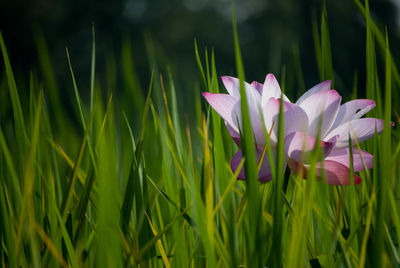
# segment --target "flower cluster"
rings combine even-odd
[[[282,92],[279,85],[273,74],[267,74],[264,84],[256,82],[244,83],[248,104],[252,128],[256,146],[257,159],[260,161],[262,153],[266,145],[265,130],[267,130],[272,151],[275,157],[278,135],[278,119],[281,96],[283,99],[285,150],[286,155],[285,162],[293,172],[300,172],[305,176],[310,166],[307,157],[318,141],[323,153],[323,159],[316,164],[316,174],[320,177],[325,177],[328,184],[339,185],[350,185],[350,152],[352,152],[353,168],[355,172],[361,171],[365,168],[371,169],[373,165],[373,156],[365,151],[360,150],[354,145],[372,137],[383,130],[383,120],[374,118],[360,118],[375,107],[375,102],[367,99],[356,99],[340,105],[341,97],[337,91],[331,89],[331,81],[325,81],[311,88],[293,104]],[[239,131],[241,127],[240,86],[237,78],[224,76],[222,80],[225,87],[229,94],[215,94],[207,92],[203,92],[204,97],[215,111],[224,119],[226,126],[234,141],[240,146],[240,138]],[[266,154],[262,159],[259,175],[259,181],[268,181],[272,179],[269,159]],[[242,158],[242,153],[240,149],[231,160],[232,171],[236,170]],[[241,170],[237,179],[245,179],[245,171]],[[360,176],[354,175],[355,185],[361,182]],[[350,151],[349,144],[350,138],[354,147]]]

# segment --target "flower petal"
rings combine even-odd
[[[350,169],[344,165],[338,162],[331,160],[325,160],[316,164],[316,176],[320,178],[326,178],[326,183],[333,185],[350,185],[351,182]],[[307,173],[310,167],[310,165],[300,163],[292,159],[288,160],[288,164],[292,171],[295,172],[305,178],[307,177]],[[354,184],[356,185],[361,182],[361,178],[354,174]]]
[[[203,92],[202,94],[211,106],[225,121],[236,133],[239,133],[238,129],[237,122],[234,118],[233,113],[237,103],[239,103],[239,98],[237,97],[225,94],[216,94],[207,92]]]
[[[225,87],[230,95],[240,98],[240,83],[238,78],[227,76],[222,76],[221,79]],[[260,106],[261,102],[261,96],[259,92],[251,85],[246,82],[244,82],[246,95],[247,97],[248,105],[252,107],[256,107]]]
[[[263,84],[260,83],[256,81],[254,81],[251,83],[251,87],[252,85],[260,94],[261,96],[263,89]]]
[[[259,174],[259,181],[265,182],[271,180],[272,176],[269,163],[269,159],[266,153],[263,158],[263,162],[262,162]],[[233,173],[236,171],[239,165],[242,160],[242,152],[240,149],[233,157],[231,161],[231,168]],[[244,180],[246,179],[244,169],[244,165],[239,173],[238,178],[240,180]],[[257,162],[261,160],[262,151],[258,151],[260,152],[257,152]]]
[[[350,169],[344,165],[338,162],[330,160],[326,160],[322,162],[324,163],[322,164],[317,162],[317,166],[316,173],[318,177],[324,177],[324,174],[325,175],[327,183],[333,185],[350,185],[351,183]],[[354,184],[358,185],[361,181],[361,178],[358,176],[354,174]]]
[[[282,94],[280,87],[278,82],[273,74],[268,74],[263,85],[262,94],[262,104],[261,102],[262,107],[265,107],[265,105],[271,97],[272,98],[280,98]],[[284,95],[283,96],[284,100],[288,102],[290,102],[288,98]]]
[[[331,81],[329,80],[327,80],[316,85],[304,93],[296,102],[297,105],[299,105],[305,100],[309,97],[317,93],[322,91],[331,89]]]
[[[356,147],[352,147],[353,159],[353,168],[355,172],[358,172],[364,170],[363,161],[364,161],[367,168],[367,169],[371,169],[373,166],[373,156],[367,152],[362,150],[361,151],[361,155]],[[332,160],[340,163],[344,165],[349,168],[350,168],[350,152],[349,148],[345,148],[337,150],[331,152],[325,159],[326,160]]]
[[[322,138],[331,127],[337,115],[341,99],[340,95],[334,90],[325,90],[319,92],[312,95],[306,99],[299,105],[307,114],[309,122],[309,127],[308,134],[311,136],[316,137],[320,125],[321,123],[320,135]]]
[[[333,129],[346,122],[360,118],[365,114],[376,106],[375,102],[373,100],[363,99],[358,99],[347,102],[339,107],[339,110],[335,121],[331,128],[332,129]]]
[[[265,139],[264,130],[259,112],[253,109],[257,107],[253,107],[249,106],[248,108],[254,137],[257,145],[264,146],[265,144]],[[233,108],[233,120],[239,120],[239,128],[242,129],[242,125],[241,107],[240,102],[237,102]]]
[[[289,102],[283,101],[284,123],[284,131],[285,135],[294,131],[306,131],[309,123],[307,115],[303,109],[298,106],[294,104]],[[270,98],[267,102],[263,108],[263,113],[265,125],[267,132],[269,133],[271,132],[270,138],[272,143],[276,143],[278,135],[278,121],[279,115],[280,99]]]
[[[315,149],[316,139],[302,132],[292,132],[285,137],[285,150],[286,154],[289,158],[301,163],[308,163],[309,157],[312,151]],[[328,141],[320,141],[320,145],[324,153],[324,157],[330,154],[336,143],[338,137],[334,136],[333,138]]]
[[[225,123],[226,127],[229,133],[236,144],[240,147],[240,134],[234,129],[226,122]]]
[[[358,119],[347,122],[339,126],[328,133],[324,139],[324,140],[332,138],[334,136],[339,135],[339,138],[336,144],[336,148],[344,148],[348,146],[349,134],[354,145],[355,140],[355,136],[357,138],[357,142],[360,143],[368,139],[372,138],[375,134],[375,128],[378,135],[383,129],[384,121],[380,119],[372,118],[361,118],[363,119]]]

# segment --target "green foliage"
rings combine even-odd
[[[38,33],[36,38],[44,83],[38,82],[38,77],[31,74],[28,97],[18,90],[4,40],[0,33],[0,43],[4,65],[0,83],[8,87],[9,99],[0,99],[0,105],[11,103],[9,114],[13,117],[0,122],[0,262],[4,267],[137,267],[237,267],[243,265],[250,267],[302,267],[335,266],[362,267],[368,264],[378,267],[400,266],[399,161],[400,143],[398,127],[391,128],[392,111],[400,102],[393,93],[400,87],[396,63],[389,49],[389,38],[372,21],[367,1],[365,6],[354,0],[366,20],[366,95],[377,102],[376,116],[385,119],[384,133],[365,144],[349,144],[352,150],[364,148],[374,153],[374,169],[357,174],[363,179],[361,185],[331,186],[317,179],[315,165],[319,160],[321,148],[316,147],[311,156],[311,167],[306,180],[284,170],[284,115],[280,112],[278,124],[278,141],[275,158],[267,139],[265,151],[271,161],[273,180],[262,185],[258,180],[258,169],[244,85],[245,76],[234,12],[233,17],[233,33],[237,75],[240,81],[242,124],[241,143],[244,159],[236,172],[232,173],[229,162],[237,147],[232,141],[219,115],[206,104],[205,114],[201,110],[200,92],[195,93],[195,107],[184,107],[194,113],[182,116],[174,71],[160,63],[154,42],[147,36],[147,52],[152,72],[146,99],[136,75],[129,40],[125,40],[121,51],[124,89],[121,95],[103,94],[99,80],[95,76],[96,51],[93,30],[93,39],[90,78],[90,100],[82,99],[68,51],[66,55],[72,80],[71,91],[75,108],[76,127],[60,103],[57,84],[43,36]],[[322,79],[335,79],[326,11],[324,7],[320,26],[314,20],[313,29],[317,66]],[[214,51],[206,49],[203,55],[195,42],[195,57],[200,75],[197,87],[215,93],[220,92]],[[288,66],[295,74],[282,70],[281,87],[285,91],[290,77],[294,77],[299,87],[305,88],[298,47],[294,47],[294,66]],[[236,181],[241,167],[245,169],[247,181]],[[107,62],[116,63],[110,55]],[[355,74],[354,90],[358,86]],[[375,40],[380,52],[376,53]]]

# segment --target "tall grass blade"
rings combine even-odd
[[[197,44],[197,43],[196,39],[194,42],[195,48],[195,53],[197,65],[199,74],[201,79],[202,87],[204,89],[208,88],[207,87],[207,84],[204,71],[202,65],[199,55]]]
[[[61,215],[64,220],[69,210],[69,204],[71,200],[75,185],[78,174],[79,168],[82,160],[86,145],[87,141],[87,138],[89,134],[89,127],[93,117],[93,112],[88,119],[88,123],[85,128],[86,129],[84,135],[83,139],[82,139],[78,154],[73,169],[73,174],[68,186],[68,189],[64,197],[61,208]]]
[[[246,221],[245,231],[246,235],[246,260],[249,266],[256,267],[260,265],[260,257],[257,253],[257,248],[259,239],[258,232],[259,221],[261,213],[259,201],[259,186],[257,170],[257,165],[255,151],[254,140],[250,118],[249,109],[244,84],[245,76],[237,29],[236,16],[234,2],[232,16],[234,41],[236,65],[238,77],[240,81],[240,96],[241,114],[242,126],[241,141],[243,156],[245,159],[245,173],[247,185],[246,189],[248,200],[248,206],[247,213],[248,217]]]
[[[388,192],[392,190],[391,167],[391,111],[392,113],[391,104],[392,101],[391,96],[391,60],[389,48],[389,43],[387,33],[386,35],[386,50],[385,73],[385,86],[384,125],[384,129],[381,141],[382,151],[379,169],[380,173],[377,188],[377,207],[375,223],[376,224],[375,229],[376,240],[374,242],[374,256],[375,254],[374,262],[377,268],[384,264],[385,238],[385,231],[384,227],[388,219],[388,207],[389,203],[388,196]]]
[[[82,126],[85,131],[86,123],[85,114],[84,109],[82,105],[82,101],[80,96],[76,82],[76,81],[72,67],[68,50],[66,47],[66,52],[68,63],[70,69],[73,85],[76,101],[78,105],[78,108]]]

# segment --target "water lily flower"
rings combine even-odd
[[[267,74],[264,84],[256,82],[249,84],[245,82],[245,90],[248,102],[251,123],[256,145],[257,160],[259,161],[265,146],[265,142],[264,127],[270,134],[269,138],[274,157],[277,143],[277,127],[273,127],[279,112],[279,99],[282,95],[279,84],[273,74]],[[240,139],[239,130],[242,124],[240,101],[240,87],[238,78],[223,76],[222,81],[229,94],[215,94],[203,91],[203,95],[214,110],[224,119],[227,129],[236,143],[240,146]],[[264,155],[261,165],[259,176],[259,181],[268,181],[272,179],[268,156]],[[293,122],[285,122],[285,131],[289,132],[299,130],[301,126],[309,123],[298,120],[293,120]],[[242,153],[240,149],[232,159],[231,164],[232,170],[235,171],[242,159]],[[305,113],[302,109],[292,104],[290,111],[293,109],[299,113]],[[238,179],[246,179],[243,168],[239,174]],[[284,100],[290,103],[289,99],[283,94]],[[295,118],[297,113],[292,113]],[[288,114],[285,109],[285,116]],[[324,85],[317,85],[319,87]]]
[[[278,128],[277,124],[280,102],[280,98],[283,97],[284,129],[286,161],[290,169],[294,172],[302,171],[305,175],[310,166],[308,162],[308,155],[314,148],[317,136],[320,137],[318,141],[323,151],[324,159],[316,164],[316,176],[325,177],[328,184],[341,185],[349,185],[351,180],[350,175],[350,150],[348,146],[349,136],[354,144],[366,140],[383,131],[383,120],[372,118],[360,118],[376,106],[372,100],[361,99],[350,101],[340,106],[341,98],[337,91],[331,89],[331,81],[326,81],[316,85],[301,96],[295,103],[291,103],[289,99],[282,94],[279,84],[273,74],[268,74],[263,84],[256,82],[244,83],[249,109],[250,119],[256,147],[257,160],[260,161],[262,153],[265,147],[265,137],[264,126],[268,133],[271,147],[274,157],[276,149]],[[211,106],[224,120],[227,128],[234,141],[240,146],[240,138],[239,131],[242,125],[240,102],[240,87],[238,78],[223,76],[222,81],[229,94],[215,94],[207,92],[202,92],[205,98]],[[351,149],[353,156],[353,167],[355,172],[363,170],[365,165],[369,170],[373,166],[373,156],[367,152],[360,151],[355,147]],[[268,156],[264,154],[259,174],[259,181],[268,181],[272,179]],[[232,171],[236,170],[242,158],[242,153],[240,149],[233,157],[231,163]],[[238,179],[245,179],[243,168],[239,174]],[[355,174],[355,184],[362,180]]]
[[[366,151],[360,150],[354,145],[373,137],[377,133],[383,132],[383,120],[374,118],[361,118],[362,116],[375,107],[375,102],[371,100],[363,99],[352,100],[340,106],[341,99],[340,95],[334,90],[327,89],[316,92],[298,100],[296,104],[305,111],[309,120],[308,131],[302,132],[291,132],[285,136],[285,151],[287,155],[288,164],[292,171],[297,172],[303,171],[303,177],[306,173],[310,166],[308,163],[309,153],[313,150],[316,143],[317,132],[319,131],[319,143],[322,149],[323,156],[323,160],[316,164],[316,175],[320,177],[325,177],[328,184],[339,185],[349,185],[351,182],[350,171],[350,152],[352,153],[353,163],[353,168],[355,172],[364,170],[364,168],[371,169],[373,165],[373,156]],[[361,182],[361,178],[354,174],[354,183],[357,184]],[[350,150],[349,144],[349,137],[354,147]]]

